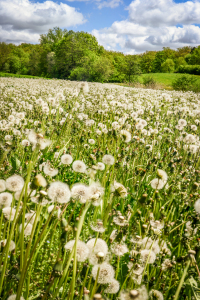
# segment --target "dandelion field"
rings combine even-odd
[[[200,128],[200,95],[190,92],[163,91],[123,87],[109,84],[74,82],[59,80],[0,78],[0,233],[0,300],[60,299],[71,300],[113,299],[128,300],[166,299],[181,300],[200,299],[200,222],[200,196],[199,192],[200,176],[199,138]]]

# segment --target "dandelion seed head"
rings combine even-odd
[[[84,162],[79,160],[77,160],[73,162],[72,167],[75,172],[84,173],[85,173],[86,169],[86,166]]]
[[[13,175],[7,179],[6,180],[6,189],[10,191],[14,192],[18,191],[22,189],[24,185],[24,180],[21,176],[17,175]]]
[[[71,155],[69,154],[65,154],[61,156],[61,163],[65,165],[70,165],[72,163],[73,159]]]
[[[0,208],[7,207],[11,206],[12,200],[13,197],[11,193],[7,192],[2,192],[4,193],[0,193]]]
[[[77,246],[77,260],[80,262],[84,262],[88,257],[89,253],[89,249],[85,243],[79,240],[78,239]],[[75,240],[70,240],[72,241],[67,242],[64,247],[65,249],[66,250],[70,250],[71,252],[73,248],[75,243]]]
[[[70,189],[69,188],[67,184],[59,181],[54,181],[56,182],[52,182],[49,187],[47,192],[48,194],[48,196],[52,201],[57,202],[62,204],[63,203],[68,203],[70,199],[71,195]]]
[[[96,280],[97,274],[99,268],[99,273],[97,281],[100,284],[104,284],[112,282],[112,281],[114,278],[114,273],[115,275],[114,269],[111,265],[106,262],[101,263],[103,264],[98,264],[94,266],[93,265],[92,271],[92,275],[94,280]]]

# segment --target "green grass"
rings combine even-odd
[[[43,78],[43,77],[28,75],[14,74],[10,73],[0,72],[0,77],[8,77],[23,78],[27,78],[34,79],[34,78],[36,79]],[[46,77],[45,79],[47,79]]]
[[[143,83],[143,77],[150,76],[152,76],[156,82],[166,87],[167,88],[171,88],[172,90],[172,82],[182,75],[184,74],[176,73],[151,73],[149,74],[142,74],[139,78],[140,83]],[[190,75],[193,76],[196,78],[197,78],[197,82],[200,82],[200,76],[198,75]]]

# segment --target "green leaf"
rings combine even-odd
[[[11,156],[11,161],[12,167],[14,170],[14,171],[18,169],[19,169],[20,165],[21,165],[21,161],[15,156],[13,156],[12,158]]]

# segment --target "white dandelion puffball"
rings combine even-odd
[[[73,159],[71,155],[69,154],[65,154],[61,156],[61,163],[65,165],[70,165],[72,163]]]
[[[103,156],[102,161],[104,164],[109,165],[113,165],[115,162],[115,160],[113,156],[111,155],[106,154],[106,155]]]
[[[11,193],[7,192],[2,192],[4,193],[0,193],[0,208],[7,207],[9,207],[11,205],[13,197]]]
[[[200,199],[199,199],[195,202],[194,206],[196,213],[200,214]]]
[[[13,175],[7,179],[6,182],[6,189],[10,191],[15,192],[21,190],[22,190],[22,189],[24,185],[24,180],[21,176],[17,175]]]
[[[78,239],[77,246],[77,259],[79,262],[83,262],[88,258],[89,254],[89,249],[85,243],[79,240]],[[73,248],[75,243],[75,240],[73,240],[69,241],[69,242],[65,244],[64,248],[66,249],[64,250],[70,250],[71,252]]]
[[[112,281],[114,278],[115,273],[113,267],[109,264],[105,262],[101,263],[103,264],[98,264],[94,266],[93,265],[92,271],[92,275],[94,280],[96,280],[97,274],[99,268],[99,275],[97,281],[100,284],[104,284],[112,282]]]
[[[15,242],[11,240],[10,244],[9,249],[10,252],[14,250],[15,248]],[[1,240],[0,243],[0,250],[3,245],[5,248],[7,241],[7,239],[3,240]]]
[[[90,239],[87,243],[87,247],[88,247],[90,252],[89,255],[89,263],[93,265],[98,264],[98,258],[97,254],[100,252],[102,252],[104,254],[104,258],[106,256],[108,252],[108,248],[107,243],[103,240],[99,238],[97,240],[94,238],[92,239]]]
[[[119,282],[115,279],[113,279],[108,285],[108,286],[104,291],[104,293],[112,294],[116,294],[119,290],[120,286]]]
[[[44,166],[43,170],[46,175],[53,177],[57,175],[58,173],[58,169],[55,169],[51,167],[47,162]]]
[[[115,243],[111,245],[111,252],[117,256],[122,256],[129,251],[126,245],[126,244]]]
[[[183,119],[181,119],[178,121],[178,125],[182,126],[183,127],[187,125],[187,121]]]
[[[71,189],[71,196],[72,198],[77,200],[81,203],[87,203],[85,202],[89,199],[90,195],[90,192],[89,187],[83,184],[77,183],[73,185]]]
[[[0,192],[4,192],[6,189],[6,184],[5,180],[1,179],[0,182]]]
[[[168,178],[167,173],[164,171],[160,169],[157,170],[157,175],[161,180],[162,178],[162,181],[166,182]]]
[[[51,183],[49,188],[48,189],[48,195],[51,200],[55,202],[61,203],[68,203],[70,199],[71,195],[71,194],[70,190],[67,184],[60,181],[56,181],[52,183]]]
[[[85,173],[86,169],[86,166],[84,162],[79,160],[77,160],[73,162],[72,167],[75,172],[84,173]]]
[[[97,169],[101,171],[103,171],[105,168],[105,164],[101,162],[98,162],[97,165]]]
[[[32,224],[28,223],[24,223],[24,234],[25,237],[31,235],[32,229],[33,225],[32,227]],[[20,224],[19,229],[20,234],[22,231],[22,226],[23,224]]]
[[[16,296],[18,295],[14,294],[10,296],[6,299],[9,300],[16,300]],[[21,295],[20,300],[25,300],[24,297],[23,298]]]
[[[147,263],[148,261],[148,264],[152,264],[154,263],[156,258],[156,254],[151,250],[144,249],[146,250],[141,250],[141,259],[143,263]]]
[[[154,189],[158,189],[158,190],[163,188],[166,183],[167,182],[165,182],[161,179],[156,178],[154,179],[150,182],[152,188]]]
[[[15,208],[8,207],[4,207],[2,210],[3,213],[5,218],[11,221],[13,221],[15,216],[16,210]]]

